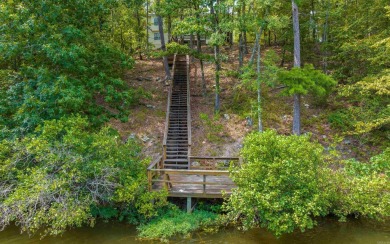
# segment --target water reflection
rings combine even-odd
[[[264,243],[268,244],[279,243],[305,243],[326,244],[330,243],[339,244],[348,244],[352,243],[363,244],[390,244],[390,223],[380,223],[364,220],[351,220],[346,223],[341,223],[334,219],[328,218],[320,221],[318,226],[312,230],[307,231],[303,233],[299,231],[291,234],[285,235],[278,239],[268,232],[262,229],[256,229],[246,232],[242,232],[232,229],[212,234],[194,234],[190,239],[175,239],[170,243],[194,243],[241,244]],[[44,243],[67,244],[124,243],[130,244],[135,243],[158,243],[137,240],[137,233],[134,226],[118,223],[106,223],[100,222],[93,228],[86,227],[70,230],[60,237],[48,237],[41,240],[39,236],[30,237],[24,234],[20,235],[18,227],[11,227],[0,233],[0,244],[21,244]]]

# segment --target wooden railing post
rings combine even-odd
[[[164,182],[164,186],[166,190],[170,189],[168,187],[168,175],[164,172],[163,176]]]
[[[205,195],[206,191],[206,175],[203,175],[203,192]]]
[[[148,191],[151,192],[152,190],[152,173],[149,169],[147,172],[148,180]]]
[[[188,156],[192,155],[191,154],[192,138],[191,140],[192,135],[191,126],[191,109],[190,90],[190,67],[189,63],[190,63],[189,55],[186,56],[187,65],[186,69],[187,77],[187,120],[188,138]],[[188,169],[190,169],[190,160],[188,160]]]
[[[171,104],[172,92],[173,85],[172,82],[171,82],[168,93],[168,98],[167,107],[165,128],[164,132],[163,147],[163,161],[166,160],[167,143],[168,131],[170,124],[170,122],[169,117]],[[174,80],[175,71],[176,55],[176,54],[174,56],[172,71],[172,76]]]

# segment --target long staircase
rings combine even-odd
[[[168,101],[167,115],[166,128],[164,138],[164,168],[169,169],[188,169],[188,156],[190,152],[191,144],[190,100],[189,97],[190,95],[188,75],[188,58],[185,56],[176,56],[173,68],[173,81],[170,90]]]

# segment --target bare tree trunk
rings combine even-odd
[[[169,43],[171,42],[172,22],[171,17],[169,14],[168,19],[167,31],[168,33],[168,38],[167,42]]]
[[[239,37],[239,70],[240,74],[242,72],[243,60],[244,51],[243,44],[243,36],[242,32],[240,32]]]
[[[138,48],[137,46],[138,51],[139,59],[142,60],[142,45],[141,32],[138,32],[137,34]],[[137,23],[138,27],[137,25],[137,30],[141,30],[141,20],[139,12],[139,9],[137,9],[136,13]]]
[[[257,48],[258,43],[259,45],[259,40],[260,36],[257,34],[256,33],[256,37],[254,45],[252,51],[251,56],[249,62],[250,65],[253,64],[254,59],[254,55],[255,55]]]
[[[295,1],[296,0],[292,0],[292,9],[293,19],[294,41],[294,67],[301,67],[300,46],[300,40],[299,19],[299,14],[298,7]],[[295,94],[294,97],[294,102],[293,123],[293,133],[297,135],[300,135],[301,131],[300,114],[300,94]]]
[[[247,32],[245,31],[244,30],[243,35],[244,50],[244,53],[245,55],[249,53],[247,42]]]
[[[215,89],[215,107],[214,109],[215,113],[219,113],[220,109],[220,75],[221,65],[219,59],[220,53],[219,46],[215,46],[214,51],[216,63],[215,66],[216,69],[215,74],[215,80],[216,84]]]
[[[215,45],[217,46],[214,46],[215,69],[215,104],[214,111],[215,113],[219,113],[220,109],[220,72],[221,68],[220,59],[220,50],[219,45]],[[211,16],[214,16],[213,20],[214,30],[215,32],[219,32],[218,23],[218,18],[216,13],[215,12],[212,0],[210,0],[210,10]]]
[[[147,0],[146,3],[146,53],[148,59],[149,57],[149,0]]]
[[[158,23],[160,36],[161,46],[162,51],[166,51],[165,40],[165,38],[163,28],[163,21],[161,16],[159,15],[157,16],[158,20]],[[168,60],[166,56],[163,57],[163,62],[166,75],[166,79],[169,80],[171,79],[170,68],[169,70]],[[159,4],[159,1],[156,3]]]
[[[203,59],[201,58],[199,59],[200,63],[201,72],[202,82],[202,95],[205,96],[206,96],[206,83],[205,79],[204,70]],[[200,55],[202,52],[201,47],[200,34],[201,33],[197,32],[197,50]]]
[[[322,40],[324,44],[325,42],[325,48],[323,58],[323,71],[326,75],[327,73],[327,68],[328,64],[327,63],[328,49],[327,45],[328,41],[328,28],[329,10],[329,1],[327,1],[326,5],[327,3],[326,9],[327,7],[326,14],[325,22],[324,25],[323,36]]]

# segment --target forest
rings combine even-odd
[[[101,221],[122,222],[136,226],[138,239],[168,241],[177,236],[185,238],[194,233],[219,231],[232,228],[245,231],[261,228],[278,238],[290,233],[312,229],[324,218],[335,218],[342,223],[359,218],[388,225],[390,215],[390,4],[387,0],[124,0],[1,0],[0,6],[0,235],[13,225],[21,232],[42,237],[60,236],[71,229],[95,225]],[[167,102],[175,77],[170,61],[188,56],[188,101],[190,128],[191,156],[202,155],[213,157],[240,157],[241,165],[228,165],[229,177],[236,187],[221,199],[199,199],[192,213],[186,213],[183,207],[184,200],[172,197],[167,189],[151,192],[147,170],[153,160],[165,155],[164,128],[168,122]]]

